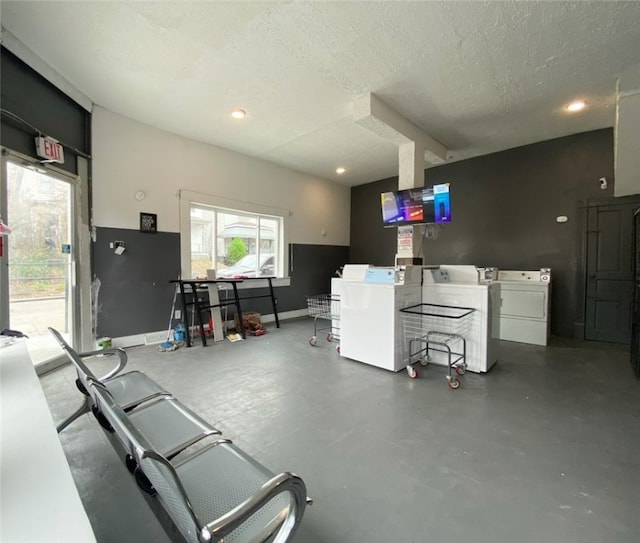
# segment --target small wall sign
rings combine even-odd
[[[150,233],[157,233],[157,214],[155,214],[140,212],[140,231]]]

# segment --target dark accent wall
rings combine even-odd
[[[443,226],[439,239],[423,242],[423,256],[426,264],[473,264],[477,266],[496,266],[503,269],[536,269],[549,266],[552,270],[552,295],[551,332],[557,336],[572,337],[583,319],[584,289],[582,242],[584,208],[590,200],[613,201],[613,129],[603,129],[547,141],[428,169],[425,173],[426,184],[451,183],[452,223]],[[396,249],[396,229],[382,227],[380,204],[380,192],[398,189],[396,177],[352,188],[351,198],[351,262],[393,266]],[[606,192],[600,189],[599,178],[605,176],[610,182]],[[561,225],[554,219],[565,214],[570,220]]]
[[[119,337],[167,329],[170,317],[173,295],[175,288],[169,281],[178,277],[180,272],[180,236],[176,233],[159,232],[154,234],[127,229],[97,227],[96,241],[93,245],[94,275],[101,283],[98,299],[97,336]],[[116,255],[109,244],[114,241],[124,241],[125,251],[122,255]]]
[[[1,46],[0,51],[0,68],[2,76],[0,80],[0,102],[2,109],[7,110],[21,118],[43,133],[90,156],[90,130],[91,114],[7,50]],[[3,113],[1,117],[0,143],[6,147],[29,156],[36,158],[34,138],[37,134],[31,128]],[[56,166],[72,173],[77,173],[76,154],[65,146],[65,163]]]
[[[168,328],[174,288],[168,281],[178,278],[180,271],[180,235],[176,233],[145,234],[135,230],[99,227],[94,245],[94,264],[95,276],[101,283],[98,300],[97,336],[117,337],[158,331]],[[306,295],[329,293],[331,279],[336,269],[348,262],[349,246],[332,246],[292,244],[290,248],[290,286],[275,288],[278,313],[307,308]],[[256,311],[262,314],[273,314],[270,298],[258,298],[241,302],[243,311]],[[122,255],[116,255],[109,243],[122,240],[126,250]],[[268,289],[241,290],[241,297],[268,294]],[[228,318],[233,318],[233,311],[229,311]]]
[[[307,308],[307,300],[306,296],[331,293],[331,278],[335,276],[335,271],[349,261],[349,246],[342,246],[303,244],[289,244],[289,266],[290,286],[274,288],[277,301],[277,309],[279,313]],[[272,314],[271,300],[266,298],[241,301],[243,311],[255,311],[262,314]],[[268,289],[242,289],[240,296],[247,296],[268,294]]]
[[[305,244],[291,244],[290,249],[290,273],[292,290],[291,295],[291,304],[297,308],[303,308],[307,307],[306,295],[326,294],[331,292],[331,278],[336,276],[336,271],[349,261],[349,254],[350,248],[346,246],[314,245]]]

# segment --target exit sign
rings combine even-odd
[[[36,137],[35,139],[37,155],[42,158],[47,162],[64,163],[64,154],[62,145],[55,139],[48,137]]]

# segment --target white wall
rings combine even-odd
[[[618,120],[616,125],[615,142],[615,196],[624,196],[640,194],[640,142],[638,135],[640,124],[640,91],[636,94],[618,98],[617,108]]]
[[[244,155],[165,132],[95,106],[92,117],[93,226],[133,229],[139,229],[139,212],[157,213],[158,217],[158,230],[166,232],[180,232],[178,191],[182,189],[260,205],[288,209],[290,213],[288,229],[290,243],[349,245],[350,205],[350,188]],[[135,193],[141,190],[147,195],[142,201],[136,200]]]
[[[618,80],[617,114],[617,120],[615,130],[615,181],[614,192],[616,197],[640,194],[640,141],[638,137],[638,127],[640,127],[640,65],[627,70]]]

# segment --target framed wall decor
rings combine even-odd
[[[157,233],[157,214],[148,213],[140,212],[140,231],[150,233]]]

